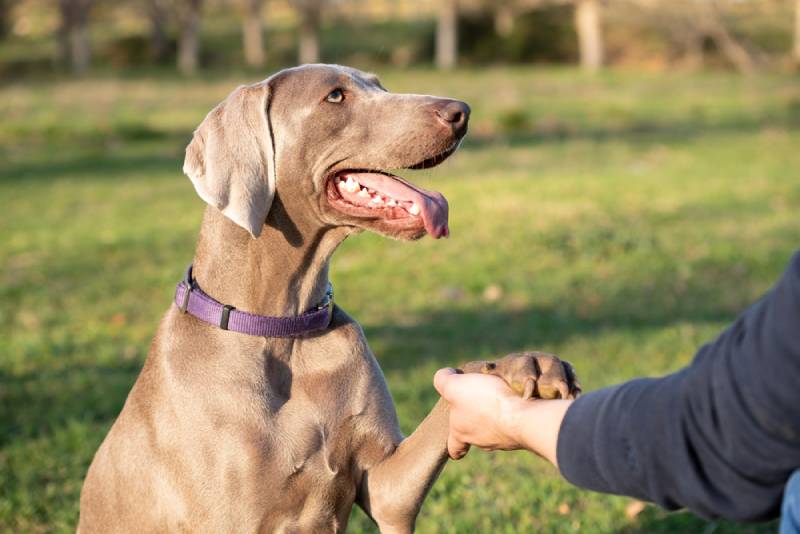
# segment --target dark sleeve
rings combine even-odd
[[[702,347],[689,367],[662,378],[635,380],[587,394],[572,404],[562,423],[557,446],[558,465],[564,477],[578,486],[602,492],[621,494],[654,502],[668,509],[685,507],[707,518],[720,517],[744,521],[778,517],[783,489],[791,472],[800,467],[800,257],[797,253],[778,284],[758,302],[750,307],[714,342]]]

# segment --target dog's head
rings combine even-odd
[[[282,71],[262,82],[237,88],[204,119],[187,148],[184,169],[201,197],[257,238],[268,219],[271,205],[276,197],[291,220],[300,217],[321,226],[347,226],[371,230],[398,239],[416,239],[427,233],[436,238],[448,236],[448,203],[440,193],[424,190],[389,172],[396,169],[416,169],[436,166],[454,152],[466,133],[470,109],[465,103],[456,100],[417,95],[387,93],[375,76],[347,67],[329,65],[308,65]]]

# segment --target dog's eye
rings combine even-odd
[[[344,92],[340,89],[335,89],[326,96],[326,101],[332,103],[341,103],[344,99]]]

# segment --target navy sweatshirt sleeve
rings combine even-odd
[[[669,509],[686,508],[708,518],[720,517],[744,521],[777,518],[785,483],[793,470],[800,468],[800,256],[798,252],[778,284],[740,316],[717,340],[701,348],[690,366],[663,378],[638,379],[587,394],[573,403],[562,422],[557,447],[558,465],[564,477],[574,484],[592,490],[620,494],[651,501]]]

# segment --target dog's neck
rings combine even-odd
[[[204,216],[194,262],[193,273],[200,287],[216,300],[250,313],[272,316],[294,316],[309,310],[323,300],[327,289],[330,257],[338,246],[351,231],[341,227],[321,227],[308,221],[292,220],[277,198],[259,238],[253,237],[214,208],[208,206]]]

